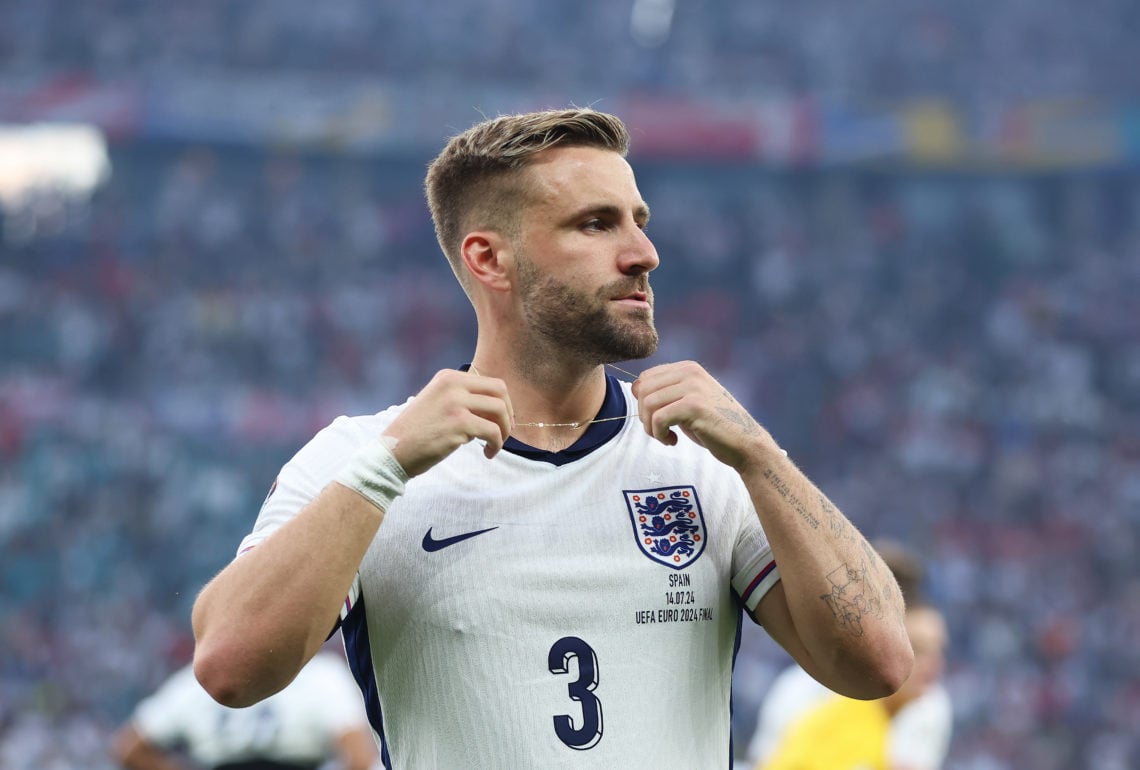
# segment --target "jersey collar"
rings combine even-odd
[[[502,448],[508,452],[525,458],[549,463],[558,466],[566,465],[587,455],[599,448],[619,433],[625,422],[620,419],[610,419],[604,422],[596,422],[588,426],[586,432],[567,448],[554,452],[534,447],[509,436]],[[626,417],[627,413],[626,400],[618,379],[612,375],[606,374],[606,394],[602,405],[593,419]],[[461,367],[461,371],[468,371],[470,364]]]

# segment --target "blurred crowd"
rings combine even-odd
[[[929,557],[930,596],[946,613],[952,636],[946,679],[957,718],[947,770],[1128,770],[1140,761],[1140,321],[1140,175],[1134,171],[1027,173],[697,165],[634,159],[662,263],[654,277],[663,347],[651,361],[623,364],[633,372],[658,361],[697,358],[727,385],[867,535],[899,537]],[[371,412],[417,391],[437,369],[465,364],[473,347],[473,315],[437,247],[420,191],[426,158],[407,153],[367,159],[139,140],[113,147],[113,177],[87,201],[44,191],[0,213],[0,761],[5,770],[109,770],[109,736],[140,698],[190,658],[189,610],[197,589],[230,558],[280,467],[311,434],[338,414]],[[713,101],[804,94],[869,106],[935,96],[955,100],[967,117],[1008,102],[1077,96],[1126,104],[1140,96],[1140,5],[1133,0],[920,2],[591,0],[381,3],[352,0],[227,2],[0,0],[0,99],[18,78],[65,70],[103,77],[324,73],[414,83],[427,94],[461,74],[474,91],[488,83],[547,92],[691,92]],[[764,687],[787,659],[759,630],[748,629],[736,666],[736,750],[743,752]]]
[[[698,358],[732,390],[866,533],[906,540],[929,557],[932,597],[947,614],[952,634],[947,681],[957,713],[949,770],[1059,770],[1075,767],[1121,770],[1140,765],[1140,568],[1140,302],[1140,176],[1124,174],[1022,175],[705,167],[649,162],[637,166],[662,264],[654,277],[663,347],[650,362]],[[371,412],[418,390],[438,368],[463,365],[473,347],[473,315],[436,245],[420,190],[424,158],[347,159],[215,147],[131,144],[114,150],[114,178],[87,202],[42,193],[0,219],[0,581],[0,765],[8,770],[103,770],[108,734],[138,700],[190,655],[188,612],[197,589],[230,558],[281,464],[317,429],[337,414]],[[736,713],[748,729],[768,679],[787,660],[758,630],[747,635],[737,664]]]
[[[326,0],[317,13],[303,0],[257,0],[250,2],[151,3],[144,0],[106,0],[77,4],[59,0],[0,0],[0,66],[8,73],[59,69],[88,72],[107,77],[154,77],[181,72],[366,74],[376,77],[450,84],[459,72],[468,82],[531,86],[536,82],[562,87],[696,91],[715,98],[805,92],[866,104],[942,96],[980,107],[1012,100],[1081,96],[1125,99],[1137,96],[1140,50],[1132,39],[1140,24],[1140,6],[1130,0],[1013,0],[942,3],[881,0],[853,4],[842,0],[726,0],[548,0],[540,4],[501,0],[473,4],[436,0],[408,3]]]

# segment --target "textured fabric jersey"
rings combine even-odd
[[[937,683],[921,696],[903,707],[892,719],[888,741],[888,752],[893,764],[903,767],[938,770],[944,762],[948,751],[953,721],[952,707],[945,687]],[[833,693],[798,666],[792,665],[779,674],[766,694],[759,711],[756,730],[749,745],[748,757],[754,763],[771,755],[789,726],[816,705],[828,699]]]
[[[730,686],[743,606],[751,610],[779,578],[765,534],[739,475],[683,436],[673,448],[651,439],[636,419],[594,424],[569,451],[551,454],[514,442],[490,461],[479,443],[472,441],[411,482],[392,505],[368,551],[342,615],[342,632],[388,768],[726,768],[731,764]],[[368,417],[338,418],[286,464],[241,551],[263,540],[319,492],[360,445],[377,437],[407,404]],[[598,416],[621,416],[636,407],[628,385],[609,377],[606,404]]]
[[[132,718],[133,727],[151,744],[166,749],[185,748],[197,764],[207,768],[249,766],[256,760],[261,767],[317,767],[336,754],[335,741],[343,733],[366,726],[366,717],[360,695],[346,665],[327,652],[316,656],[284,690],[251,707],[234,710],[218,704],[200,687],[189,665],[173,674],[154,694],[140,702]]]
[[[757,770],[887,770],[886,743],[891,719],[881,702],[856,700],[833,694],[820,704],[813,706],[792,725],[777,746],[771,759],[759,765]]]

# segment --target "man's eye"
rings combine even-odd
[[[603,230],[607,228],[607,223],[600,219],[591,219],[584,223],[584,229],[591,230]]]

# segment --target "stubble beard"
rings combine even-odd
[[[525,259],[519,261],[519,275],[527,321],[530,328],[564,355],[591,365],[647,358],[656,351],[659,339],[652,313],[652,290],[645,279],[629,279],[608,284],[592,295],[549,277],[540,276],[532,263]],[[624,318],[617,317],[611,298],[640,289],[647,294],[651,306],[649,310],[624,312]]]

